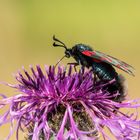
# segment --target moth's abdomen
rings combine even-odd
[[[101,79],[107,81],[109,81],[115,79],[117,80],[118,79],[118,75],[114,68],[113,67],[113,66],[104,62],[94,62],[92,63],[93,73],[94,71],[95,75],[96,73],[100,80]]]
[[[101,81],[108,82],[114,79],[115,80],[114,83],[112,83],[104,87],[107,91],[113,94],[117,94],[115,93],[119,92],[117,96],[113,97],[112,100],[119,102],[123,101],[125,97],[126,91],[126,89],[124,85],[124,81],[125,81],[123,77],[119,75],[118,74],[113,67],[113,66],[104,62],[94,62],[92,66],[93,70],[93,71],[98,77]]]

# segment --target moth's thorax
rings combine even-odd
[[[79,52],[80,50],[80,52],[88,50],[89,51],[93,51],[93,50],[90,46],[83,44],[76,44],[76,45],[72,47],[72,52],[75,53],[73,52],[77,51]]]
[[[85,65],[83,66],[89,67],[89,65],[87,61],[88,58],[85,56],[83,56],[82,52],[88,50],[88,51],[92,51],[94,50],[87,45],[81,44],[76,44],[76,45],[72,47],[71,53],[73,58],[80,64]]]

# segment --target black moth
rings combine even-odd
[[[54,43],[53,44],[54,47],[61,47],[65,48],[65,55],[60,61],[65,57],[70,58],[68,57],[73,57],[76,61],[76,63],[71,63],[77,65],[81,65],[88,68],[92,67],[93,72],[100,80],[104,82],[108,82],[114,79],[115,81],[114,83],[107,86],[107,90],[112,93],[115,93],[115,91],[119,91],[120,94],[116,97],[113,98],[113,100],[120,102],[123,100],[124,100],[125,95],[124,78],[116,72],[116,71],[113,66],[114,66],[128,73],[129,74],[134,76],[133,71],[134,70],[133,67],[126,63],[111,56],[105,54],[101,52],[94,50],[89,46],[84,44],[77,44],[71,48],[67,48],[67,47],[64,43],[53,36]],[[60,44],[57,44],[58,43]]]

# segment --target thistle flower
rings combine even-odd
[[[140,134],[140,122],[137,118],[137,111],[131,114],[128,113],[126,114],[120,111],[120,108],[132,108],[136,109],[140,106],[137,102],[138,100],[125,101],[121,103],[111,100],[119,94],[117,92],[113,94],[108,92],[104,87],[114,83],[112,81],[109,83],[104,83],[99,81],[93,76],[93,72],[90,70],[85,70],[82,68],[77,72],[73,72],[73,68],[71,65],[66,71],[65,67],[58,67],[57,72],[53,66],[45,66],[45,73],[41,70],[40,66],[36,66],[35,70],[32,66],[30,75],[25,69],[23,75],[19,72],[16,78],[19,84],[15,85],[8,85],[18,90],[19,94],[9,98],[1,94],[2,99],[0,101],[0,109],[4,108],[5,106],[9,106],[8,110],[4,114],[0,116],[0,127],[6,123],[11,123],[11,130],[9,135],[6,140],[8,140],[15,130],[16,132],[16,139],[18,140],[18,133],[20,129],[27,134],[26,139],[31,140],[48,140],[52,139],[57,140],[97,140],[100,136],[107,140],[111,139],[104,130],[106,127],[114,137],[118,140],[136,140],[140,139],[139,132]]]

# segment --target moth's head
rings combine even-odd
[[[65,57],[70,58],[72,55],[72,49],[66,49],[65,52]]]

